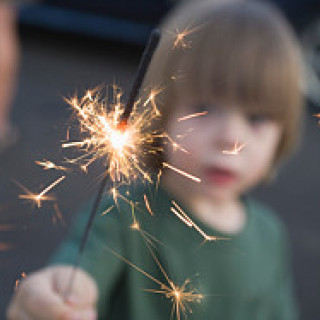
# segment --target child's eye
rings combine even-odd
[[[254,125],[263,124],[271,120],[269,116],[261,114],[257,115],[248,115],[247,118],[251,125],[252,124]]]

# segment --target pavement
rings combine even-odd
[[[51,203],[46,203],[39,209],[17,198],[22,191],[18,184],[22,184],[31,190],[37,192],[60,176],[58,172],[43,171],[34,161],[43,159],[61,162],[62,156],[60,143],[64,140],[71,113],[63,98],[72,96],[76,91],[80,95],[88,88],[92,88],[103,83],[118,83],[128,92],[142,51],[141,47],[130,46],[114,42],[104,42],[85,38],[28,30],[21,30],[22,58],[17,93],[14,105],[13,116],[14,123],[20,128],[20,138],[18,143],[0,156],[0,319],[5,319],[5,310],[16,283],[23,271],[28,274],[42,267],[66,234],[75,212],[97,189],[99,175],[102,169],[99,163],[91,169],[87,175],[76,174],[62,182],[55,192],[64,221],[54,218],[55,212]],[[319,319],[320,306],[318,302],[320,294],[320,167],[320,127],[310,111],[306,110],[304,131],[300,148],[293,159],[284,165],[273,184],[263,186],[254,191],[255,195],[277,211],[286,224],[292,241],[293,267],[297,297],[302,319],[307,320]]]

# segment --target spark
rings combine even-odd
[[[194,130],[194,128],[188,128],[190,129],[186,130],[187,131],[183,134],[176,135],[176,138],[179,139],[183,139],[190,135]]]
[[[157,175],[156,186],[155,190],[158,191],[159,186],[161,178],[163,172],[160,168]]]
[[[246,144],[245,143],[241,144],[239,144],[238,139],[235,143],[234,148],[231,150],[223,150],[222,153],[228,155],[238,155],[240,151],[244,148]]]
[[[204,112],[194,113],[195,114],[190,114],[186,116],[178,118],[177,121],[179,122],[191,119],[202,116],[206,115],[209,112],[205,111]]]
[[[173,207],[170,207],[171,212],[172,212],[185,224],[190,228],[194,228],[204,239],[205,242],[210,241],[225,240],[229,240],[229,238],[225,238],[221,237],[213,236],[207,234],[190,218],[176,202],[172,200]]]
[[[146,100],[143,105],[144,107],[150,103],[153,108],[154,112],[155,112],[156,116],[160,116],[161,114],[157,106],[155,98],[165,89],[163,88],[155,88],[150,90],[150,93],[147,99]]]
[[[157,264],[161,272],[165,278],[167,283],[162,282],[141,268],[125,258],[107,246],[106,249],[130,266],[148,278],[155,283],[161,287],[158,289],[145,289],[145,291],[163,295],[169,300],[171,301],[172,305],[171,315],[175,314],[177,320],[180,320],[182,314],[186,314],[187,312],[192,313],[192,310],[190,304],[193,303],[199,303],[203,300],[204,296],[203,294],[199,293],[196,289],[192,287],[190,279],[186,279],[181,286],[176,285],[169,277],[158,259],[151,248],[148,244],[146,244],[154,260]]]
[[[24,272],[22,272],[20,278],[15,281],[15,291],[17,289],[19,285],[22,280],[22,279],[26,278],[26,273]]]
[[[142,229],[136,217],[135,212],[136,207],[131,200],[129,203],[131,207],[132,221],[133,221],[131,225],[130,224],[130,229],[131,229],[140,233],[140,234],[146,242],[147,243],[153,247],[155,248],[155,246],[153,242],[154,241],[162,245],[164,245],[162,242],[155,237],[149,233]]]
[[[170,34],[174,36],[174,40],[173,47],[176,48],[190,48],[192,43],[188,40],[185,38],[188,36],[199,29],[199,27],[189,28],[188,27],[181,31],[177,29],[173,32],[169,32]]]
[[[173,151],[179,150],[187,154],[189,154],[191,153],[184,148],[177,142],[173,139],[166,133],[163,133],[163,138],[167,138],[169,142],[170,142],[173,149]]]
[[[201,25],[190,28],[192,27],[187,27],[181,31],[179,29],[175,29],[175,31],[168,31],[168,33],[172,35],[174,37],[173,48],[180,48],[184,49],[191,48],[192,42],[186,38],[188,37],[188,36],[197,31],[203,26]]]
[[[114,205],[112,205],[105,210],[105,211],[100,214],[101,216],[106,215],[114,208]]]
[[[154,147],[154,140],[159,137],[159,133],[151,130],[151,123],[158,117],[155,99],[160,89],[153,90],[145,102],[140,101],[135,104],[129,119],[125,124],[119,122],[124,110],[124,106],[121,101],[122,95],[122,90],[114,84],[112,87],[112,98],[104,97],[102,92],[98,89],[88,91],[84,97],[80,99],[76,98],[66,100],[73,109],[82,139],[78,141],[68,141],[62,144],[63,149],[72,148],[79,151],[81,155],[75,158],[66,160],[70,163],[78,163],[83,170],[87,170],[88,166],[101,157],[107,165],[107,172],[114,183],[129,182],[140,176],[144,180],[152,181],[146,165],[143,160],[148,153],[154,153],[159,151],[159,147]],[[138,105],[144,106],[143,110],[139,110]]]
[[[154,215],[151,208],[149,201],[145,193],[143,197],[144,197],[144,199],[145,205],[147,209],[151,216],[152,216]]]
[[[86,164],[82,165],[80,165],[80,169],[85,173],[88,173],[88,165]]]
[[[201,181],[201,179],[186,172],[171,165],[165,162],[163,162],[163,166],[168,168],[194,181],[200,183]]]
[[[34,202],[37,206],[39,208],[41,207],[42,201],[52,201],[56,200],[54,197],[45,195],[52,189],[66,178],[66,176],[63,176],[61,177],[52,183],[43,190],[38,194],[35,194],[31,192],[26,188],[20,184],[18,183],[19,186],[26,191],[27,194],[25,194],[19,195],[19,198],[29,200]]]
[[[45,169],[43,170],[48,170],[53,169],[63,171],[68,171],[69,169],[65,167],[61,166],[59,166],[50,161],[44,160],[42,161],[36,161],[34,162]]]
[[[171,75],[170,79],[174,81],[176,81],[181,80],[185,78],[185,74],[180,71],[182,70],[178,70],[177,72]]]

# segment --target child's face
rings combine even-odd
[[[166,161],[174,166],[200,178],[200,184],[167,169],[165,175],[165,182],[171,191],[185,199],[195,199],[204,198],[219,202],[224,201],[235,200],[246,191],[260,182],[269,171],[281,134],[281,126],[262,114],[253,116],[244,113],[240,108],[210,104],[206,105],[200,105],[190,100],[177,102],[167,124],[167,131],[170,137],[178,141],[181,146],[188,151],[188,154],[179,150],[174,150],[169,144],[166,148]],[[194,113],[202,112],[207,111],[206,115],[183,121],[177,121],[178,118]],[[246,144],[238,154],[227,154],[223,151],[234,151],[236,142],[240,146]],[[186,135],[180,140],[179,135]]]

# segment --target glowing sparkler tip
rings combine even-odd
[[[66,149],[73,148],[78,150],[83,154],[73,159],[68,159],[69,163],[78,164],[82,170],[87,171],[88,166],[97,160],[101,158],[105,159],[108,167],[106,171],[113,182],[129,182],[139,176],[146,180],[148,176],[146,172],[147,168],[144,161],[141,158],[146,154],[141,152],[146,149],[146,153],[156,152],[153,143],[157,135],[150,130],[152,121],[158,117],[157,110],[154,99],[156,93],[153,93],[152,98],[145,102],[143,111],[138,110],[137,104],[142,102],[137,102],[130,114],[130,118],[122,118],[125,108],[121,102],[122,92],[115,84],[112,88],[113,99],[103,94],[104,92],[98,89],[87,91],[84,97],[79,99],[70,99],[68,102],[74,110],[82,138],[77,141],[66,141],[61,146]]]

